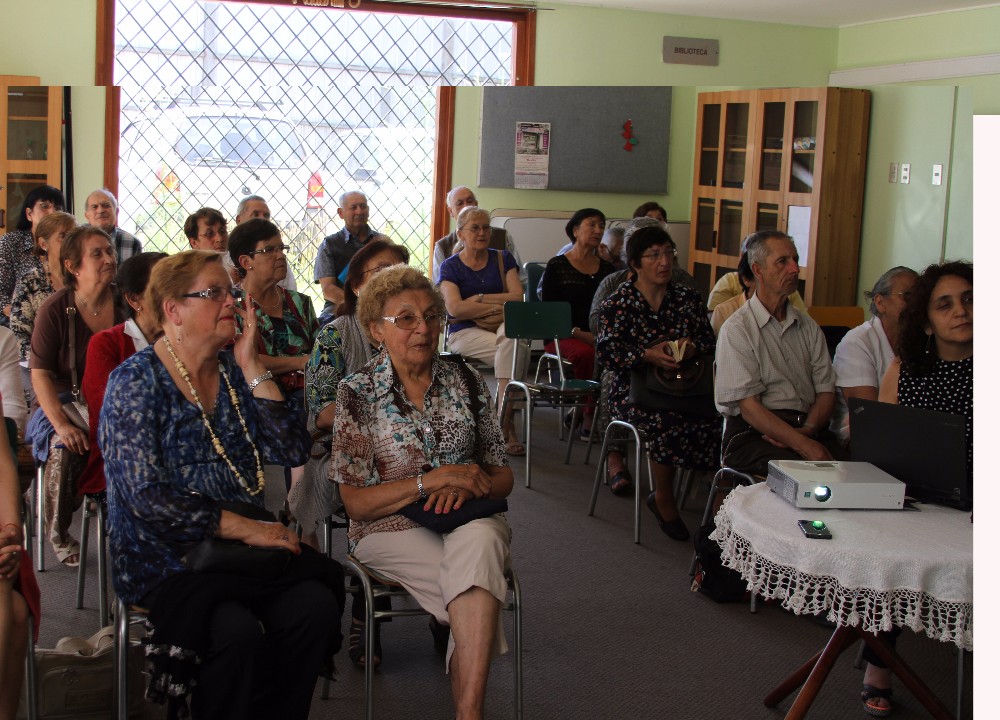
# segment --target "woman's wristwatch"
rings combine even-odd
[[[420,500],[426,501],[428,498],[428,496],[424,489],[422,480],[424,473],[421,469],[418,473],[416,477],[417,481],[417,489]]]

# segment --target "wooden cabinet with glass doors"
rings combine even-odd
[[[800,255],[800,291],[807,305],[855,305],[856,284],[870,112],[870,91],[834,88],[797,88],[707,93],[699,94],[689,256],[689,268],[705,298],[719,277],[737,268],[742,238],[757,230],[778,229],[792,235]]]
[[[0,76],[0,187],[0,235],[16,228],[17,215],[27,194],[36,187],[47,184],[61,189],[62,105],[62,87],[39,86],[37,78]]]

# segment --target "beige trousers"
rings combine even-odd
[[[424,610],[432,614],[440,624],[449,625],[447,607],[454,598],[473,587],[482,587],[503,603],[507,593],[507,584],[504,573],[510,566],[509,546],[511,538],[510,526],[501,514],[472,521],[443,536],[422,527],[395,532],[374,533],[363,538],[357,545],[353,554],[359,561],[384,575],[400,582]],[[508,651],[502,623],[498,619],[492,654],[494,658]],[[450,636],[446,660],[447,670],[454,648],[454,639]]]

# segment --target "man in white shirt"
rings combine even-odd
[[[716,407],[726,418],[723,464],[758,475],[767,475],[767,462],[772,459],[830,460],[837,443],[827,428],[834,406],[835,379],[825,339],[817,323],[790,303],[789,298],[798,286],[798,253],[789,235],[776,231],[763,231],[752,234],[747,243],[748,259],[757,283],[755,294],[722,325],[716,352],[717,367],[715,393]]]

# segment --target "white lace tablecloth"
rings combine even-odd
[[[711,537],[721,546],[723,564],[738,571],[754,592],[766,599],[778,599],[785,608],[797,614],[824,614],[829,621],[876,633],[889,630],[892,625],[902,625],[967,650],[973,650],[973,528],[969,513],[931,505],[919,505],[920,511],[800,510],[775,494],[763,483],[749,487],[739,487],[728,495],[716,518],[717,529]],[[807,539],[797,525],[799,519],[823,520],[831,530],[832,540]]]

